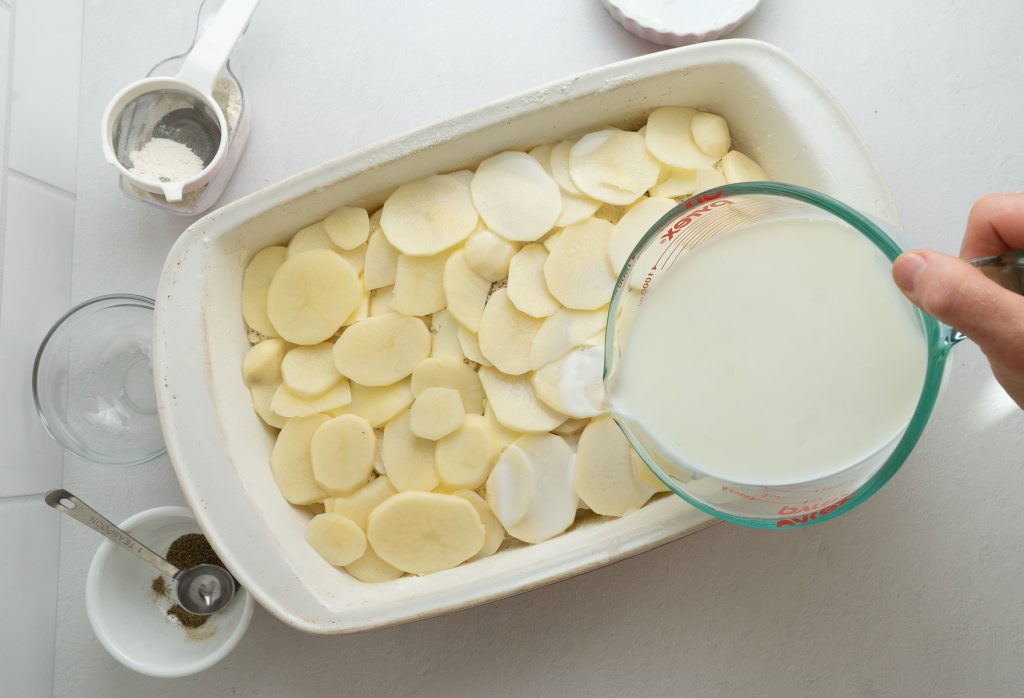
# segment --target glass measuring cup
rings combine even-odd
[[[703,471],[697,463],[683,463],[680,458],[667,453],[640,424],[613,412],[615,419],[642,460],[663,483],[683,499],[711,515],[741,525],[765,528],[782,528],[807,525],[838,516],[867,499],[896,473],[915,445],[934,407],[949,351],[964,336],[915,308],[912,312],[926,343],[927,355],[922,388],[910,421],[893,439],[867,457],[831,473],[808,481],[779,484],[730,481]],[[729,185],[697,195],[679,204],[659,220],[637,244],[619,278],[610,304],[605,346],[605,382],[612,394],[616,371],[645,295],[657,292],[660,281],[680,255],[725,233],[756,223],[807,217],[835,220],[865,236],[890,262],[902,251],[878,222],[823,194],[788,184],[758,182]],[[1004,281],[1012,277],[1019,281],[1024,272],[1020,254],[974,261]]]

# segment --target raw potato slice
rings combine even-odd
[[[246,385],[251,388],[260,385],[278,384],[281,380],[281,366],[284,358],[289,349],[289,345],[279,338],[275,338],[262,341],[249,349],[243,361],[243,378]]]
[[[460,428],[438,441],[435,450],[435,466],[440,481],[444,486],[455,489],[476,489],[485,482],[497,458],[502,446],[498,442],[487,418],[482,415],[468,414]]]
[[[465,260],[472,270],[489,282],[498,282],[507,276],[511,259],[522,245],[508,241],[489,230],[483,229],[474,233],[467,241],[464,248]]]
[[[318,221],[297,231],[292,237],[287,246],[287,255],[289,259],[305,252],[316,250],[327,250],[341,252],[340,248],[334,245],[327,233],[322,221]]]
[[[351,393],[349,381],[343,380],[323,394],[310,400],[301,398],[292,394],[283,383],[275,391],[271,404],[271,410],[278,415],[289,418],[310,416],[319,413],[324,413],[342,408],[351,403]]]
[[[595,214],[602,204],[598,201],[584,196],[576,196],[568,194],[563,191],[561,196],[562,204],[562,211],[555,223],[556,226],[563,227],[577,223]]]
[[[473,202],[488,228],[509,240],[518,241],[533,241],[541,237],[553,227],[561,211],[561,199],[558,185],[538,162],[524,152],[506,151],[485,160],[478,166],[470,186]]]
[[[531,369],[536,370],[560,358],[576,347],[581,345],[604,328],[607,320],[607,308],[590,311],[579,311],[564,308],[545,320],[535,337],[531,348],[530,359]]]
[[[603,380],[603,372],[604,350],[600,345],[573,350],[558,360],[539,369],[532,375],[531,382],[537,396],[551,408],[576,419],[588,418],[603,414],[608,411],[605,399]]]
[[[447,254],[444,253],[428,257],[414,257],[400,254],[397,263],[392,308],[401,313],[412,316],[425,316],[443,309],[446,303],[443,281]]]
[[[731,142],[729,128],[725,119],[719,115],[705,112],[698,112],[693,116],[691,124],[691,134],[696,145],[706,154],[714,158],[720,158],[726,155],[730,148]]]
[[[371,513],[368,530],[368,539],[373,548],[382,559],[398,569],[414,574],[426,574],[454,567],[477,554],[485,544],[484,526],[474,506],[464,499],[451,495],[426,492],[403,492],[385,501]]]
[[[346,566],[364,555],[367,548],[367,541],[364,532],[350,520],[338,514],[326,513],[314,516],[307,525],[305,536],[306,540],[325,561],[334,566]]]
[[[473,270],[467,263],[464,250],[458,250],[449,256],[445,264],[443,279],[443,289],[448,311],[463,326],[474,332],[478,331],[480,319],[492,284]]]
[[[578,496],[596,513],[609,516],[622,516],[643,506],[656,490],[637,479],[630,455],[632,450],[627,440],[610,416],[602,416],[591,421],[581,434],[577,450],[574,484]]]
[[[562,436],[569,436],[579,433],[589,423],[589,419],[569,419],[562,424],[552,430],[552,433]]]
[[[314,477],[320,486],[331,493],[344,493],[366,484],[372,470],[376,451],[376,439],[371,426],[366,419],[350,414],[333,418],[321,425],[314,434],[311,446],[311,455]]]
[[[426,389],[434,387],[451,388],[459,392],[465,413],[470,414],[483,414],[484,393],[477,373],[461,360],[447,357],[432,357],[419,363],[412,373],[411,385],[412,395],[419,397]]]
[[[288,258],[278,269],[269,287],[267,310],[269,319],[280,336],[289,342],[306,345],[317,344],[332,337],[358,305],[361,297],[361,283],[351,266],[335,253],[325,250],[314,250]]]
[[[343,250],[336,247],[335,252],[350,265],[357,275],[363,274],[367,245],[364,244],[351,250]]]
[[[509,429],[499,422],[494,413],[493,408],[489,405],[485,405],[484,414],[488,426],[500,449],[503,449],[524,434],[520,432],[514,431]]]
[[[606,203],[602,205],[594,215],[595,218],[599,218],[607,221],[613,225],[617,224],[628,209],[626,206],[619,206]]]
[[[561,229],[557,229],[542,240],[542,244],[549,253],[554,247],[563,232]]]
[[[629,205],[639,198],[658,181],[662,166],[650,155],[644,144],[644,139],[639,134],[615,129],[606,129],[583,136],[570,150],[569,167],[572,180],[583,194],[603,202],[618,205]]]
[[[343,206],[336,209],[323,220],[323,225],[328,236],[334,245],[344,250],[352,250],[366,243],[370,230],[369,217],[366,209],[348,206]]]
[[[366,530],[370,513],[381,503],[398,492],[387,477],[377,477],[359,489],[347,495],[337,496],[325,500],[325,511],[342,515],[356,523],[361,529]]]
[[[430,332],[421,320],[395,313],[365,319],[347,328],[335,344],[333,355],[335,366],[341,374],[364,386],[382,386],[394,383],[410,375],[417,364],[429,355],[431,343]]]
[[[273,383],[265,384],[254,386],[250,389],[250,395],[254,409],[259,417],[269,426],[279,429],[283,427],[288,420],[272,411],[271,406],[274,396],[281,385],[280,381]]]
[[[464,356],[471,361],[482,366],[490,366],[492,365],[483,355],[480,349],[477,335],[460,326],[457,335]]]
[[[465,358],[457,336],[460,325],[447,309],[435,313],[431,316],[430,329],[432,339],[431,358],[448,358],[455,359],[461,362]]]
[[[549,164],[552,175],[556,182],[565,193],[578,197],[584,196],[573,180],[570,171],[570,152],[576,141],[572,140],[565,140],[553,146],[549,158]]]
[[[613,228],[608,241],[608,256],[609,262],[616,275],[622,270],[634,248],[640,240],[656,222],[678,204],[673,199],[652,197],[641,200],[628,210]]]
[[[434,462],[434,442],[417,437],[411,430],[410,421],[410,413],[406,411],[389,422],[385,427],[381,447],[382,458],[386,472],[392,484],[401,492],[412,490],[431,491],[438,483]]]
[[[369,310],[370,294],[364,291],[361,296],[359,303],[356,308],[344,322],[343,327],[349,326],[368,317],[369,315]]]
[[[506,538],[506,531],[485,501],[475,492],[468,490],[459,490],[452,493],[456,496],[468,501],[476,510],[484,527],[484,544],[480,551],[468,560],[470,561],[490,556],[498,550]]]
[[[649,193],[651,197],[677,198],[688,197],[696,192],[696,172],[692,170],[669,168],[662,179],[656,185],[652,187]]]
[[[550,163],[550,155],[553,148],[553,144],[544,144],[531,149],[528,153],[531,157],[535,159],[548,174],[552,174]]]
[[[367,245],[364,261],[363,279],[365,288],[371,290],[393,285],[396,271],[399,252],[387,239],[382,230],[378,228],[370,235]]]
[[[341,382],[343,378],[334,365],[332,355],[334,345],[328,341],[316,345],[296,347],[288,351],[280,365],[280,374],[288,391],[297,397],[308,400],[312,400],[326,392]]]
[[[404,255],[419,256],[430,256],[435,255],[463,241],[474,229],[479,219],[469,187],[462,178],[452,175],[433,175],[423,179],[401,185],[388,198],[383,207],[380,222],[388,241]]]
[[[482,367],[478,373],[490,407],[493,411],[496,419],[507,429],[523,433],[549,431],[565,421],[566,417],[550,408],[537,398],[526,376],[507,376],[494,368]]]
[[[453,388],[431,387],[424,390],[416,397],[410,410],[410,428],[413,434],[421,438],[436,441],[452,433],[462,425],[466,415],[459,392]]]
[[[351,402],[341,410],[342,413],[357,415],[367,420],[374,429],[386,423],[406,409],[414,401],[409,380],[404,380],[390,385],[375,387],[366,386],[356,383],[350,383],[351,393]]]
[[[345,566],[345,570],[356,579],[365,583],[376,583],[392,581],[401,577],[404,573],[381,559],[368,543],[364,555],[357,560]]]
[[[542,318],[554,314],[561,306],[547,290],[544,274],[544,266],[549,254],[543,245],[534,243],[524,246],[511,260],[507,285],[508,298],[517,309],[526,314],[536,318]]]
[[[770,179],[759,164],[741,152],[733,150],[724,156],[721,161],[722,172],[727,182],[732,183],[755,181],[766,181]]]
[[[548,289],[553,297],[566,307],[579,310],[594,310],[609,303],[616,280],[608,259],[608,242],[613,228],[611,224],[600,219],[593,218],[586,221],[564,229],[544,265],[544,275]],[[488,353],[482,342],[481,347]]]
[[[697,169],[696,176],[695,192],[699,193],[727,184],[726,180],[723,174],[716,169],[712,168]]]
[[[674,168],[694,170],[699,168],[712,166],[719,157],[712,157],[703,152],[694,141],[691,130],[692,122],[698,111],[688,107],[664,107],[654,110],[648,117],[644,139],[648,150],[660,161]]]
[[[479,345],[483,355],[497,368],[508,375],[518,375],[530,371],[529,356],[533,340],[543,321],[520,312],[510,300],[506,289],[499,289],[490,296],[481,318],[478,334]],[[603,258],[601,263],[608,265]]]
[[[390,313],[395,312],[391,305],[393,300],[393,286],[388,286],[383,288],[378,288],[371,292],[368,313],[368,317],[373,317]]]
[[[530,507],[534,491],[533,474],[525,453],[520,449],[509,446],[501,454],[488,477],[486,487],[486,500],[489,506],[506,530],[522,521]]]
[[[279,246],[271,246],[257,252],[247,266],[243,275],[242,296],[242,311],[244,320],[249,327],[268,337],[276,337],[277,333],[267,314],[268,290],[274,274],[287,257],[287,248]]]
[[[502,522],[511,536],[528,543],[539,543],[565,531],[575,520],[578,501],[573,487],[574,453],[562,437],[549,434],[530,434],[522,437],[508,447],[503,455],[519,451],[523,456],[531,475],[532,492],[526,512],[516,523]]]
[[[328,495],[316,482],[313,475],[311,457],[311,444],[314,433],[329,418],[320,414],[307,417],[291,419],[284,426],[278,435],[270,457],[271,468],[276,484],[284,497],[293,504],[305,505],[323,501]]]
[[[635,450],[631,449],[630,454],[631,462],[633,466],[634,473],[639,481],[645,485],[652,488],[655,492],[667,492],[671,490],[654,474]]]

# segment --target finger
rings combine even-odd
[[[992,194],[981,198],[973,205],[968,218],[965,235],[960,254],[963,259],[997,255],[1007,251],[1024,249],[1024,193],[1012,193],[1008,194]]]
[[[961,331],[977,343],[993,363],[1004,365],[1019,365],[1024,347],[1024,298],[1003,288],[983,275],[980,271],[962,260],[937,252],[925,250],[916,250],[899,256],[893,266],[893,277],[899,287],[913,303],[935,318]]]

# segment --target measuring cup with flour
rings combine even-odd
[[[205,3],[200,12],[196,41],[184,59],[169,59],[155,67],[148,77],[126,87],[111,100],[104,114],[102,126],[103,149],[107,160],[119,170],[124,190],[134,196],[175,212],[191,215],[209,208],[223,189],[238,160],[247,132],[241,88],[226,66],[230,54],[247,25],[259,0],[226,0],[208,21],[204,21]],[[159,73],[177,63],[177,72],[168,76]]]

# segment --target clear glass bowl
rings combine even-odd
[[[60,318],[43,339],[36,356],[33,372],[33,393],[36,409],[47,431],[66,450],[94,463],[128,466],[147,462],[162,455],[165,451],[156,402],[151,359],[154,300],[145,297],[125,294],[100,296],[77,305]]]
[[[650,470],[677,495],[707,513],[730,522],[750,527],[779,528],[803,526],[833,518],[864,502],[896,473],[919,439],[937,399],[949,350],[964,337],[921,311],[913,309],[927,343],[925,378],[914,413],[903,431],[878,452],[827,477],[778,487],[726,481],[703,472],[694,464],[685,464],[661,452],[655,435],[646,435],[643,426],[616,414],[617,423]],[[670,210],[640,240],[618,278],[609,309],[605,346],[604,378],[609,390],[613,391],[617,365],[644,295],[657,292],[659,280],[679,255],[722,234],[754,223],[791,217],[835,219],[861,233],[892,261],[902,250],[878,222],[824,194],[793,185],[765,182],[730,184],[692,197]]]

